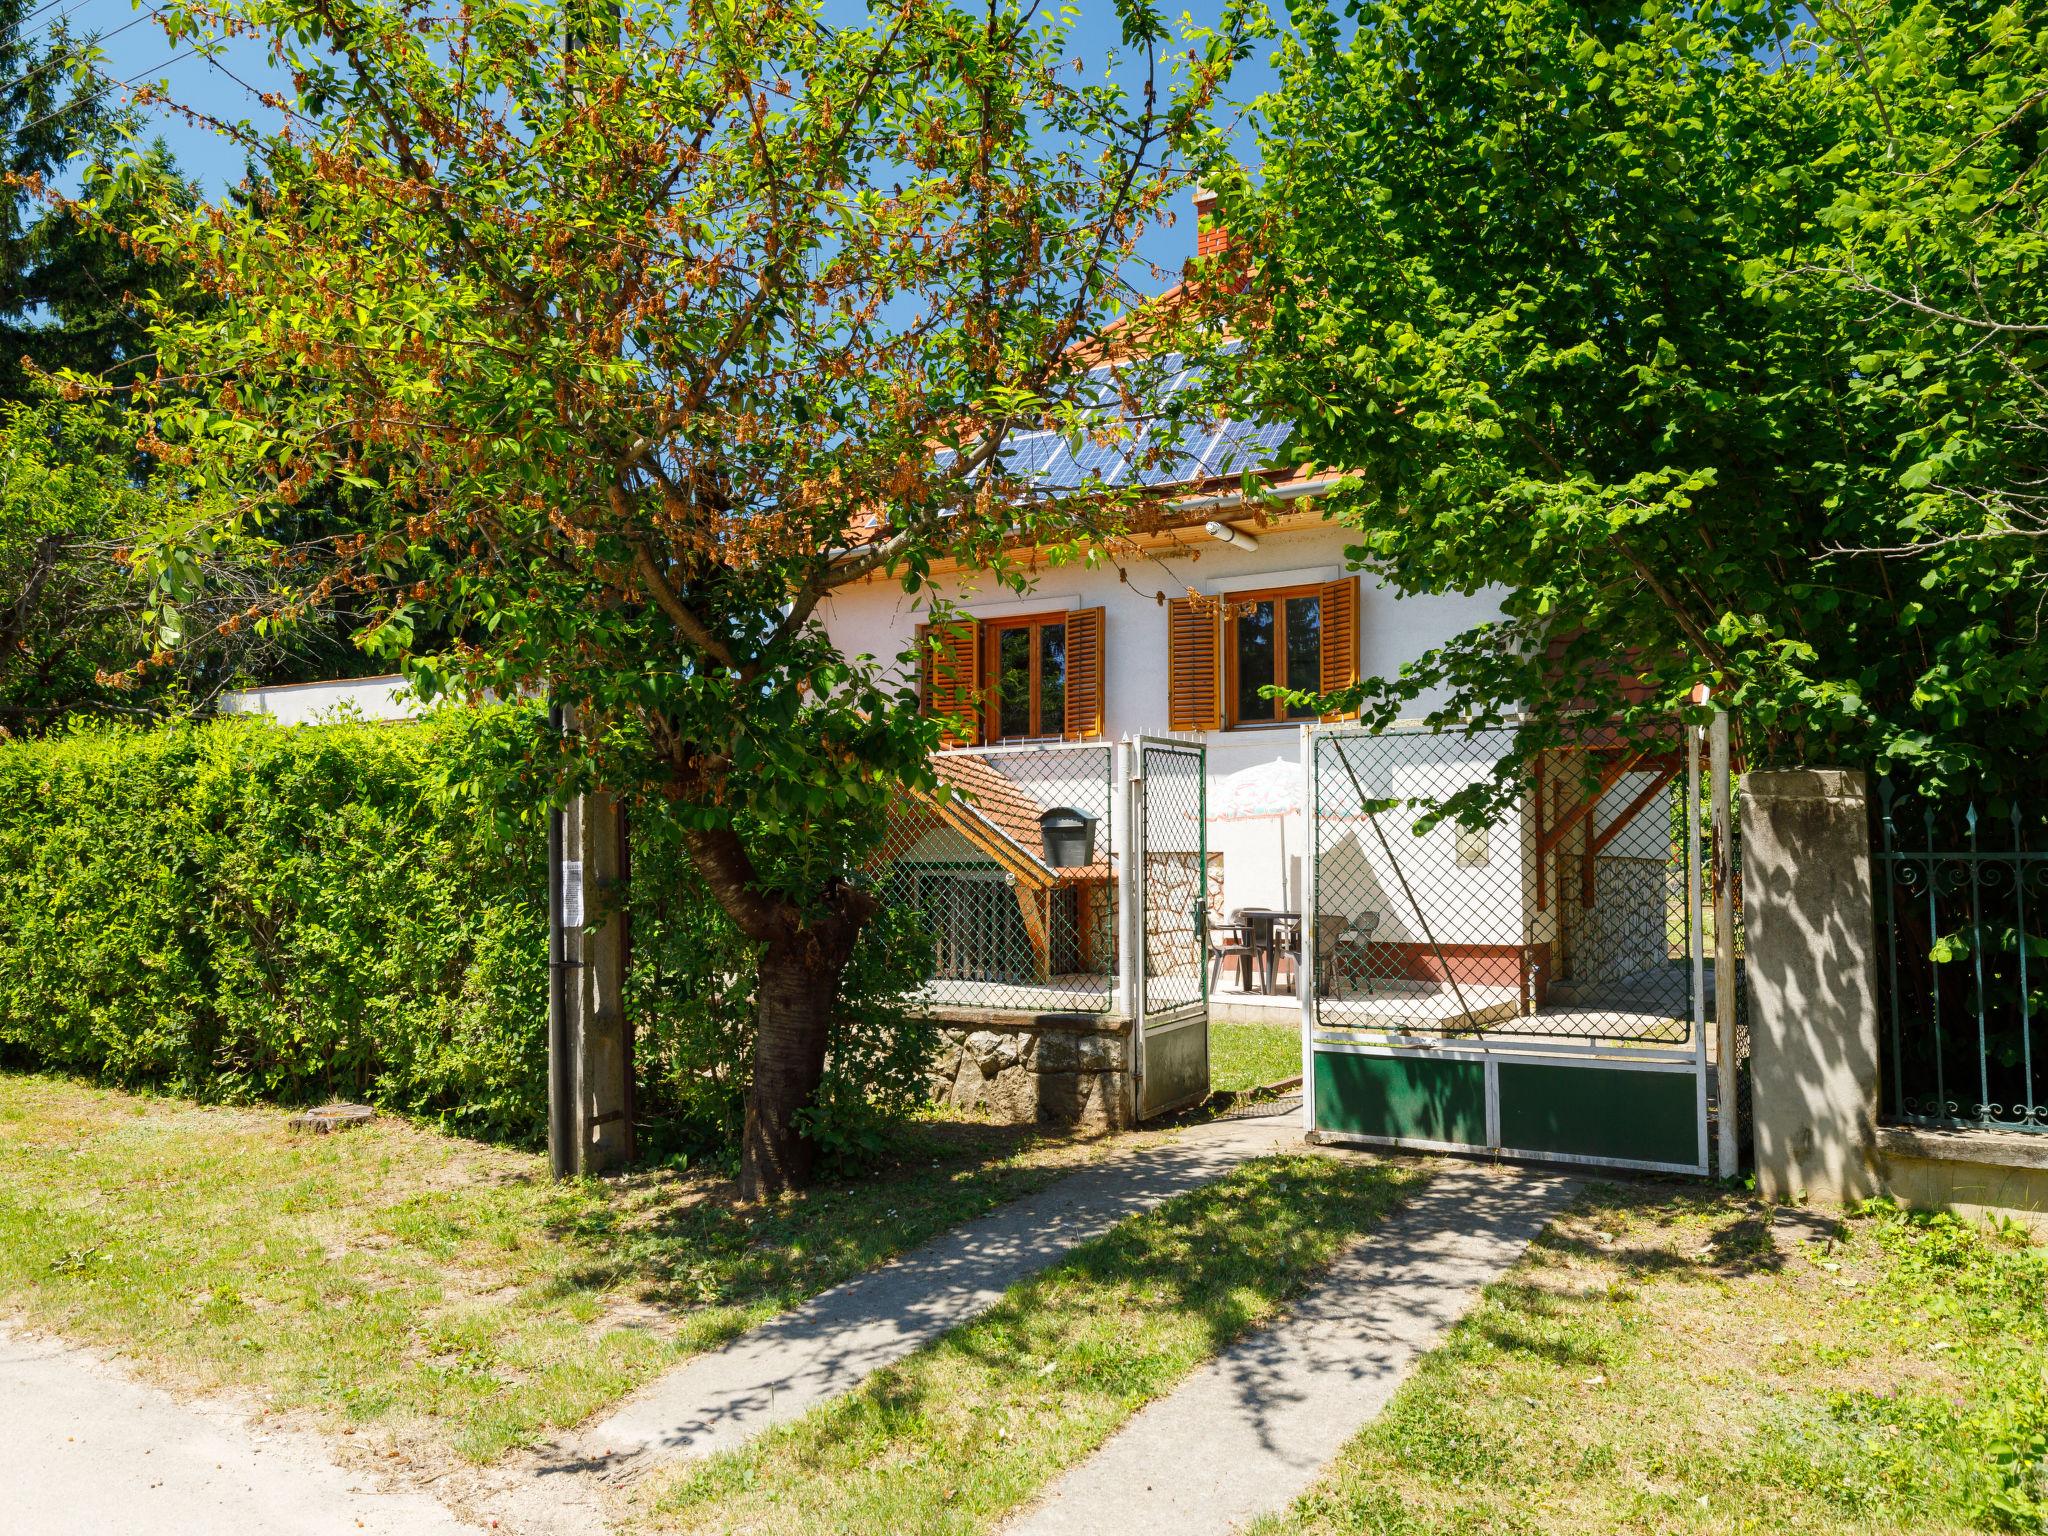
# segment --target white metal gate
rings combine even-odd
[[[1475,826],[1438,812],[1448,797],[1488,780],[1511,744],[1512,726],[1468,731],[1312,729],[1304,756],[1311,853],[1303,961],[1304,1075],[1310,1130],[1332,1139],[1437,1150],[1477,1150],[1541,1160],[1698,1175],[1710,1171],[1708,1022],[1715,1010],[1705,921],[1701,805],[1702,731],[1675,723],[1661,740],[1623,742],[1589,730],[1583,743],[1539,758],[1515,805]]]
[[[1126,943],[1126,1008],[1134,1029],[1139,1119],[1148,1119],[1203,1100],[1210,1091],[1206,947],[1206,751],[1200,744],[1141,736],[1126,743],[1130,841],[1122,867],[1122,887],[1129,920]]]

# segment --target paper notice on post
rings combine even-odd
[[[566,928],[580,927],[585,923],[583,880],[583,866],[581,861],[564,861],[561,867],[562,890],[561,895],[562,925]]]

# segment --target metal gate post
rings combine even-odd
[[[1687,902],[1695,1081],[1696,1085],[1697,1160],[1701,1174],[1707,1171],[1710,1153],[1707,1124],[1704,952],[1702,882],[1700,754],[1703,732],[1699,726],[1688,724],[1683,727],[1686,746]]]
[[[1718,1169],[1723,1179],[1737,1176],[1740,1168],[1740,1149],[1736,972],[1734,920],[1734,843],[1729,716],[1725,710],[1716,710],[1709,739],[1712,791],[1713,880],[1716,918],[1715,997],[1718,1122]]]
[[[1111,797],[1117,902],[1117,1011],[1132,1022],[1134,1049],[1137,1006],[1133,968],[1133,929],[1137,900],[1133,877],[1134,855],[1132,835],[1134,801],[1130,766],[1133,753],[1127,737],[1111,748]]]
[[[1303,1133],[1311,1136],[1315,1130],[1314,1036],[1317,1020],[1317,988],[1320,979],[1314,974],[1320,916],[1318,872],[1322,842],[1317,795],[1316,749],[1318,741],[1312,724],[1301,726],[1302,802],[1304,809],[1307,874],[1305,879],[1302,953],[1296,974],[1303,982],[1300,993]]]

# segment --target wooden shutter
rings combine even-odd
[[[1358,681],[1359,636],[1357,619],[1358,583],[1354,575],[1321,585],[1319,590],[1321,629],[1320,687],[1325,693],[1349,687]],[[1355,718],[1356,711],[1327,714],[1324,719],[1330,721]]]
[[[1065,739],[1072,741],[1101,737],[1104,727],[1104,668],[1103,609],[1098,607],[1068,612],[1065,619],[1065,642],[1066,648]]]
[[[920,700],[923,713],[943,721],[942,739],[947,746],[970,746],[979,744],[982,732],[982,701],[980,685],[980,624],[972,619],[937,625],[919,625],[917,634],[920,663]]]
[[[1178,731],[1206,731],[1220,729],[1222,701],[1219,670],[1222,604],[1213,598],[1170,599],[1168,603],[1169,728]]]

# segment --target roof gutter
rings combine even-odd
[[[1261,490],[1248,494],[1241,490],[1182,498],[1168,503],[1169,510],[1189,512],[1261,505],[1275,501],[1289,501],[1321,493],[1335,487],[1342,477],[1324,477]]]
[[[1322,493],[1335,487],[1341,478],[1332,476],[1284,485],[1247,494],[1240,490],[1187,497],[1168,502],[1167,509],[1177,512],[1221,510],[1246,506],[1261,506],[1271,502],[1286,502]],[[826,552],[827,563],[834,563],[862,552],[867,545],[834,547]]]

